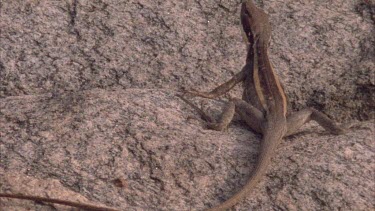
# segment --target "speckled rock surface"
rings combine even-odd
[[[55,1],[7,0],[1,2],[0,29],[0,97],[68,91],[87,90],[94,88],[112,89],[141,88],[157,88],[179,90],[182,86],[208,89],[223,82],[241,69],[245,61],[245,46],[242,41],[239,23],[239,1],[202,1],[130,0],[121,2],[113,0],[101,1],[79,0]],[[273,37],[270,51],[273,63],[284,82],[294,107],[299,109],[308,104],[340,119],[350,119],[369,120],[373,114],[366,111],[374,110],[374,101],[371,95],[374,91],[375,77],[374,68],[375,42],[374,17],[374,4],[366,0],[350,1],[340,0],[331,2],[320,0],[313,3],[291,0],[287,1],[271,0],[260,4],[270,15],[273,28]]]
[[[240,122],[234,122],[226,133],[207,130],[197,114],[175,96],[177,90],[186,87],[208,90],[225,81],[241,69],[245,61],[245,46],[241,38],[239,22],[239,1],[181,1],[157,0],[101,1],[68,0],[64,1],[6,0],[0,3],[0,191],[33,194],[124,208],[128,210],[202,210],[222,202],[242,187],[252,170],[258,151],[260,136],[256,135]],[[271,0],[256,2],[270,14],[273,30],[270,52],[273,65],[283,81],[293,109],[312,106],[341,122],[363,121],[345,135],[331,136],[314,124],[306,126],[307,132],[286,139],[280,147],[267,174],[252,195],[237,206],[236,210],[374,210],[374,163],[375,59],[374,0],[345,1],[287,1]],[[0,199],[0,206],[10,210],[40,210],[67,209],[61,206],[15,200]],[[218,114],[221,104],[217,102],[209,102],[208,106],[213,106],[212,114]],[[230,94],[240,96],[240,85]]]
[[[58,96],[47,95],[12,97],[0,100],[1,117],[0,142],[1,157],[0,174],[0,191],[15,192],[74,200],[86,198],[94,202],[132,210],[202,210],[218,203],[234,194],[245,182],[251,171],[258,153],[260,136],[255,135],[239,122],[234,123],[227,132],[218,132],[205,129],[204,124],[192,110],[171,92],[157,90],[129,89],[124,91],[111,91],[97,90],[69,93]],[[368,210],[373,204],[371,196],[374,190],[374,183],[371,179],[374,167],[372,160],[374,159],[373,123],[368,122],[344,135],[334,136],[327,134],[319,127],[310,127],[306,133],[289,138],[281,145],[267,174],[252,195],[237,207],[241,210],[268,210],[278,207],[291,210],[310,209],[317,210],[343,209],[348,210]],[[15,206],[36,209],[46,206],[32,203],[9,201],[1,199],[2,206]],[[126,183],[119,187],[113,182],[120,179]],[[220,105],[214,105],[215,110],[220,109]]]

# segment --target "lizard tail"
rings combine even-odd
[[[248,195],[254,188],[261,178],[265,173],[269,164],[270,164],[272,155],[273,155],[275,148],[278,144],[282,137],[285,130],[285,128],[276,126],[277,127],[270,127],[273,129],[272,132],[267,132],[271,130],[266,130],[263,136],[262,144],[260,153],[258,159],[258,161],[249,179],[243,188],[233,196],[221,204],[215,207],[211,208],[205,211],[224,211],[229,209],[240,201]]]

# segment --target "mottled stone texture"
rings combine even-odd
[[[232,1],[110,0],[67,0],[63,1],[31,0],[1,0],[0,8],[0,192],[23,193],[86,202],[132,210],[202,210],[224,201],[243,186],[253,168],[258,151],[260,136],[253,133],[242,123],[236,120],[225,133],[207,130],[197,114],[187,105],[174,96],[182,87],[194,87],[201,90],[208,90],[225,81],[241,69],[245,61],[245,46],[241,38],[239,22],[239,0]],[[305,127],[305,132],[286,139],[281,145],[265,177],[252,194],[237,206],[237,210],[374,210],[374,140],[375,34],[374,25],[375,3],[371,0],[299,1],[293,0],[256,1],[270,14],[273,28],[273,35],[270,53],[273,64],[284,83],[293,109],[313,106],[341,122],[364,121],[344,135],[332,136],[313,123]],[[15,200],[0,199],[0,207],[6,210],[40,210],[67,209],[61,206]],[[204,100],[194,102],[205,104],[211,114],[218,115],[222,103]],[[239,95],[242,87],[238,87],[230,94]]]

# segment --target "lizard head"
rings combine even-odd
[[[262,10],[256,7],[252,0],[244,0],[241,7],[241,13],[240,17],[243,31],[245,35],[245,39],[248,45],[252,46],[256,41],[262,42],[264,44],[268,45],[270,41],[271,35],[271,26],[269,22],[269,15]]]

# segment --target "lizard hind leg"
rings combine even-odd
[[[344,128],[336,124],[336,122],[331,119],[323,113],[312,108],[307,108],[300,111],[294,113],[287,117],[287,126],[288,130],[286,136],[292,135],[293,134],[304,124],[310,121],[310,120],[314,120],[315,121],[326,130],[332,133],[338,135],[338,134],[342,134],[346,131],[345,130]]]
[[[241,119],[245,121],[248,126],[253,130],[258,133],[263,133],[263,130],[265,119],[264,113],[256,107],[249,103],[241,99],[236,98],[232,98],[231,101],[234,102],[236,111],[239,115]]]
[[[235,104],[231,101],[228,102],[224,108],[220,118],[219,121],[216,121],[210,116],[200,108],[193,103],[189,100],[180,95],[176,95],[200,114],[199,115],[207,122],[207,124],[208,128],[219,131],[222,131],[226,129],[233,118],[233,117],[235,113]]]
[[[224,108],[220,118],[218,122],[208,124],[208,127],[214,130],[221,131],[225,130],[228,126],[232,120],[234,116],[235,112],[235,106],[234,102],[230,101],[229,101]]]
[[[181,99],[188,104],[195,110],[199,113],[204,120],[206,120],[208,128],[219,131],[225,130],[233,119],[235,113],[239,114],[240,118],[246,122],[248,126],[256,132],[261,133],[263,132],[263,124],[265,120],[264,115],[260,110],[245,101],[241,99],[235,98],[230,98],[223,110],[220,117],[218,121],[216,121],[208,115],[200,108],[190,101],[186,99],[180,95],[176,95]]]

